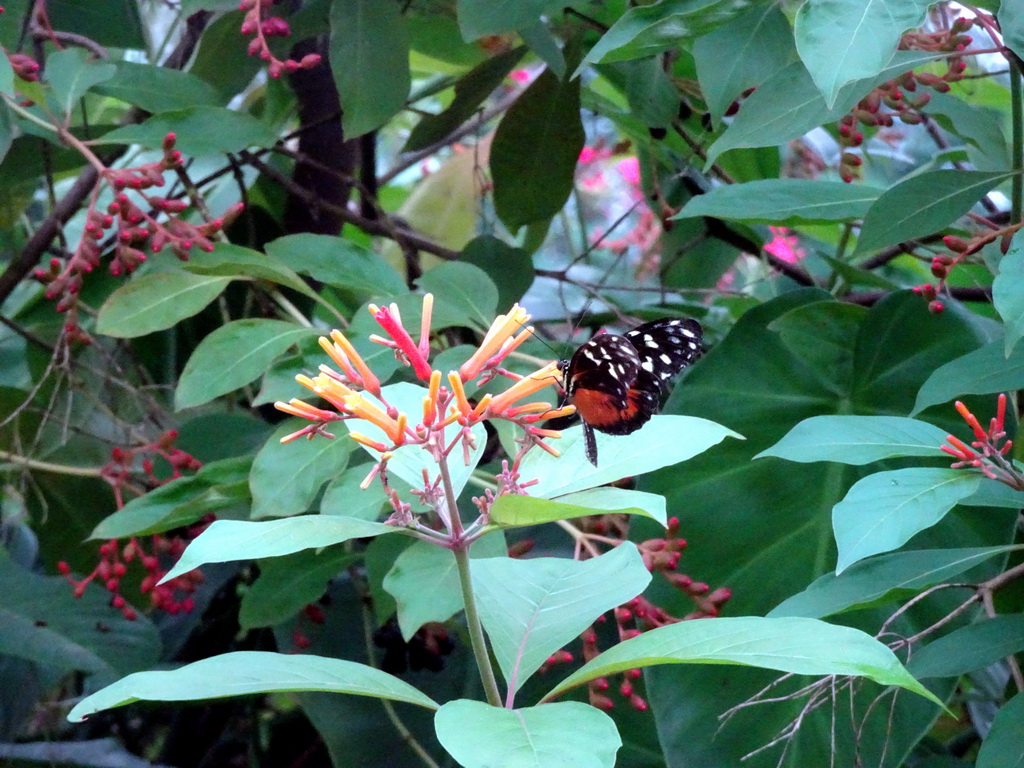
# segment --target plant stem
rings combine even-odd
[[[1021,174],[1024,169],[1024,113],[1022,107],[1021,87],[1022,81],[1020,63],[1016,56],[1010,55],[1008,59],[1010,63],[1010,82],[1011,104],[1012,132],[1011,165],[1016,172],[1011,181],[1011,223],[1021,222],[1022,210],[1022,190],[1024,190],[1024,178]]]
[[[58,464],[33,459],[6,451],[0,450],[0,461],[6,461],[23,468],[72,476],[91,477],[102,477],[102,467],[86,467]]]
[[[452,542],[451,549],[455,558],[463,600],[466,620],[474,656],[485,692],[489,703],[494,706],[502,706],[501,698],[475,601],[470,568],[469,545],[462,536],[463,530],[454,490],[448,466],[448,456],[440,453],[438,461],[451,520]]]

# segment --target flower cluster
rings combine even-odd
[[[90,583],[97,580],[112,594],[111,605],[121,611],[127,620],[136,620],[137,613],[120,592],[122,578],[126,576],[131,563],[139,562],[145,572],[139,587],[142,594],[148,594],[151,607],[173,614],[192,611],[193,605],[191,595],[203,581],[203,574],[196,569],[163,584],[158,584],[168,569],[168,564],[177,561],[189,541],[199,535],[214,519],[209,515],[193,525],[174,533],[152,535],[149,550],[138,537],[132,537],[122,548],[114,538],[99,546],[100,559],[93,571],[81,579],[75,579],[69,564],[63,561],[58,563],[58,569],[73,586],[75,597],[81,597]],[[129,485],[139,465],[150,487],[157,487],[181,476],[184,471],[197,471],[202,464],[188,453],[176,447],[177,431],[169,430],[154,442],[134,449],[117,447],[111,451],[111,460],[101,469],[101,476],[113,487],[117,509],[124,506],[123,492]],[[163,460],[169,471],[157,474],[154,458]]]
[[[998,240],[1001,252],[1006,255],[1014,235],[1024,224],[1018,222],[1002,228],[986,220],[980,219],[989,227],[973,235],[968,241],[954,235],[944,236],[943,242],[950,252],[936,254],[931,261],[931,272],[938,280],[937,284],[923,284],[914,287],[913,292],[925,298],[929,303],[929,310],[935,314],[944,310],[944,304],[937,296],[946,290],[948,278],[952,270],[978,253],[986,246]]]
[[[84,342],[89,338],[78,329],[77,314],[78,298],[84,276],[99,266],[107,230],[114,230],[114,251],[109,269],[112,275],[131,274],[147,257],[144,247],[155,254],[168,245],[179,259],[186,262],[193,247],[209,252],[214,248],[212,239],[241,209],[241,205],[233,207],[226,216],[199,224],[192,224],[179,216],[189,207],[187,201],[147,194],[142,190],[165,185],[164,171],[182,169],[182,154],[175,149],[176,135],[168,132],[163,141],[163,156],[160,160],[128,168],[104,168],[87,210],[83,236],[74,253],[65,261],[53,258],[48,269],[37,270],[34,277],[47,286],[45,294],[48,299],[58,299],[57,312],[66,313],[65,329]],[[106,182],[115,192],[114,199],[103,212],[96,206],[102,182]],[[148,213],[129,197],[127,190],[137,193],[153,213]],[[167,217],[164,222],[156,218],[161,212]]]
[[[1007,434],[1005,430],[1006,396],[1004,392],[998,396],[997,406],[997,415],[991,419],[988,430],[983,429],[977,418],[970,411],[964,403],[957,401],[954,406],[971,428],[976,439],[969,446],[951,434],[947,438],[948,445],[942,445],[940,449],[959,460],[950,466],[954,468],[972,467],[980,470],[985,476],[1003,483],[1017,490],[1024,490],[1024,476],[1006,456],[1013,447],[1012,441],[1006,439]]]
[[[503,362],[529,338],[533,329],[526,326],[530,316],[518,305],[496,319],[475,352],[457,371],[442,372],[430,366],[430,325],[434,297],[428,293],[424,298],[418,342],[403,325],[397,304],[386,307],[370,306],[370,312],[388,336],[370,335],[371,341],[392,349],[400,361],[411,368],[413,375],[426,385],[421,411],[410,415],[389,403],[380,381],[345,335],[336,330],[319,342],[338,369],[323,365],[315,377],[299,375],[297,381],[330,404],[334,410],[318,407],[298,399],[274,404],[280,411],[309,420],[314,423],[282,439],[282,443],[319,434],[334,437],[326,428],[336,421],[357,420],[376,427],[376,434],[352,430],[349,437],[381,455],[363,486],[379,476],[395,511],[394,523],[414,525],[409,506],[388,485],[386,467],[396,449],[409,445],[420,446],[439,461],[446,461],[460,449],[467,465],[476,440],[472,428],[487,419],[511,420],[522,428],[521,448],[501,475],[498,493],[519,492],[518,465],[526,451],[534,447],[559,455],[544,439],[560,437],[560,433],[537,426],[536,422],[573,413],[571,406],[554,410],[547,401],[521,402],[561,379],[561,372],[553,361],[525,377],[503,368]],[[480,386],[499,376],[513,380],[512,386],[498,394],[486,393],[475,403],[467,395],[466,386],[473,381]],[[443,497],[440,478],[427,478],[417,494],[427,504]],[[484,513],[495,495],[492,491],[476,502]]]
[[[248,46],[248,55],[257,57],[268,62],[268,74],[277,80],[283,73],[291,73],[301,69],[311,69],[320,63],[321,55],[309,53],[298,61],[290,59],[282,60],[275,57],[270,49],[267,38],[274,36],[286,37],[292,33],[290,27],[285,19],[268,14],[275,0],[242,0],[238,8],[246,13],[240,30],[243,35],[254,35]]]
[[[864,137],[857,125],[872,127],[892,127],[896,118],[908,126],[923,123],[922,109],[930,102],[931,94],[918,91],[919,86],[944,94],[950,90],[950,83],[962,80],[967,66],[963,54],[972,41],[971,37],[964,34],[974,24],[974,19],[959,18],[946,30],[927,32],[912,31],[905,34],[900,43],[901,50],[917,50],[947,53],[945,60],[947,70],[942,76],[931,73],[908,71],[899,77],[881,84],[858,102],[851,111],[840,120],[837,133],[837,140],[843,150],[839,166],[840,178],[849,183],[859,176],[862,157],[848,150],[861,146]]]

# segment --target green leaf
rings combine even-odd
[[[102,520],[90,534],[90,540],[104,540],[151,535],[194,523],[208,513],[221,513],[226,509],[247,508],[249,504],[248,476],[252,461],[249,456],[207,463],[195,476],[177,478],[142,495],[131,499],[120,509]]]
[[[112,78],[116,72],[116,68],[112,63],[97,61],[83,48],[71,47],[51,53],[47,58],[45,76],[53,92],[59,114],[65,120],[77,101],[94,86]]]
[[[401,276],[376,253],[343,238],[325,235],[303,233],[279,238],[266,244],[266,253],[297,273],[306,275],[340,290],[347,295],[352,295],[361,301],[371,298],[389,298],[407,293],[407,288]]]
[[[0,92],[14,97],[15,88],[14,83],[14,72],[7,55],[0,58]]]
[[[622,514],[634,514],[652,518],[664,526],[666,522],[666,510],[664,498],[659,495],[612,487],[602,487],[582,491],[561,497],[556,501],[536,497],[505,494],[498,497],[490,508],[490,523],[502,527],[522,527],[610,512]]]
[[[338,516],[307,515],[276,520],[254,522],[248,521],[217,520],[190,543],[172,569],[161,579],[161,584],[205,564],[277,557],[309,549],[315,549],[341,543],[356,538],[362,538],[397,532],[401,529],[375,522]]]
[[[249,114],[222,108],[206,106],[199,106],[163,113],[149,118],[143,124],[123,126],[107,133],[95,140],[97,144],[138,144],[149,149],[160,149],[168,132],[177,135],[176,148],[183,153],[192,156],[213,155],[241,150],[252,146],[263,147],[273,146],[277,139],[276,134],[262,122]]]
[[[120,99],[151,113],[157,113],[185,109],[195,106],[218,106],[222,99],[217,90],[193,74],[164,67],[122,61],[116,63],[116,75],[93,89],[98,93]]]
[[[242,630],[276,625],[291,617],[308,604],[316,602],[326,591],[328,582],[360,557],[334,546],[325,551],[305,550],[288,555],[259,561],[259,578],[243,593],[238,620]]]
[[[772,617],[793,616],[820,618],[881,603],[890,603],[907,598],[934,585],[947,582],[982,563],[1021,548],[1021,546],[1008,545],[996,547],[914,550],[877,556],[856,563],[839,575],[828,573],[821,576],[803,591],[785,600],[766,614]]]
[[[1017,346],[1008,357],[1004,354],[1005,344],[1001,339],[992,342],[979,349],[970,352],[935,369],[918,391],[912,414],[916,414],[933,405],[944,403],[967,394],[989,394],[1013,390],[1024,387],[1024,350]]]
[[[532,259],[526,251],[510,246],[492,235],[481,235],[468,242],[459,255],[459,261],[479,267],[486,272],[498,289],[497,305],[501,311],[505,311],[515,303],[520,301],[533,283],[535,276]]]
[[[379,483],[373,483],[364,490],[360,487],[365,478],[371,471],[374,464],[368,462],[349,467],[329,483],[324,492],[320,505],[320,514],[337,515],[375,521],[379,516],[383,507],[387,503],[383,489]]]
[[[773,3],[756,5],[746,12],[695,40],[692,50],[699,82],[711,117],[717,124],[734,101],[747,89],[761,85],[765,80],[791,63],[795,50],[792,31],[788,21],[780,8]],[[724,50],[731,52],[728,57],[721,56]]]
[[[780,70],[766,80],[747,98],[725,132],[707,149],[708,165],[729,149],[773,146],[790,141],[824,124],[837,120],[845,114],[867,93],[879,84],[937,58],[936,52],[908,51],[897,51],[889,65],[876,77],[853,82],[843,87],[834,107],[830,109],[804,65],[799,60]]]
[[[917,678],[940,677],[955,677],[982,669],[1024,650],[1024,614],[993,616],[955,630],[923,646],[915,649],[907,665],[908,670]]]
[[[749,3],[736,0],[662,0],[650,5],[632,7],[618,19],[584,58],[574,76],[578,76],[586,64],[628,60],[652,56],[679,45],[688,39],[693,39],[727,22],[749,8]]]
[[[564,680],[545,696],[545,700],[598,677],[607,677],[629,669],[661,664],[736,664],[806,675],[844,675],[865,677],[883,685],[896,685],[917,693],[942,707],[941,702],[906,671],[889,648],[864,632],[849,627],[832,625],[815,619],[743,617],[680,622],[651,630],[608,649]]]
[[[868,211],[857,244],[856,253],[860,254],[942,230],[964,214],[995,186],[1011,177],[1013,173],[951,170],[939,170],[913,176],[898,183],[881,194]]]
[[[435,305],[439,312],[449,312],[463,319],[463,325],[474,325],[481,329],[488,329],[498,313],[498,288],[484,270],[473,265],[456,262],[445,262],[424,273],[419,282],[419,287],[422,291],[434,293]]]
[[[224,104],[252,83],[254,76],[266,65],[256,57],[247,56],[246,45],[238,45],[239,30],[245,15],[243,11],[235,10],[216,17],[203,31],[190,73],[218,89]],[[205,4],[204,11],[210,7]]]
[[[290,419],[278,427],[256,456],[250,477],[250,488],[253,500],[252,515],[254,519],[295,515],[309,510],[324,483],[339,475],[346,467],[355,442],[344,438],[334,440],[319,435],[311,440],[302,439],[285,444],[279,443],[282,438],[309,424],[306,420]]]
[[[519,29],[537,22],[540,16],[549,8],[558,5],[552,0],[457,0],[457,11],[460,29],[465,40],[470,41],[488,35],[499,34]]]
[[[849,220],[863,217],[878,196],[879,191],[868,187],[837,182],[796,179],[765,179],[714,188],[708,193],[692,197],[674,219],[707,216],[745,222],[787,225]]]
[[[134,338],[172,327],[179,322],[200,312],[224,291],[231,278],[202,276],[176,269],[167,272],[151,273],[136,277],[112,293],[100,308],[97,326],[98,333],[119,338]]]
[[[482,702],[461,699],[448,702],[439,709],[435,717],[437,738],[452,757],[464,768],[535,768],[539,766],[578,766],[582,768],[613,768],[618,750],[622,743],[614,722],[607,714],[581,702],[559,702],[518,709],[494,707]]]
[[[930,4],[927,0],[819,0],[812,3],[804,3],[797,12],[794,24],[794,34],[799,54],[829,106],[833,106],[843,85],[851,81],[874,76],[888,64],[896,50],[903,31],[921,25]]]
[[[626,96],[631,116],[649,128],[654,127],[668,128],[678,117],[681,100],[679,91],[666,72],[661,57],[652,56],[646,58],[598,65],[597,70]]]
[[[132,0],[91,0],[85,4],[78,0],[48,0],[46,11],[50,28],[57,30],[71,30],[99,45],[123,49],[130,48],[145,50],[151,43],[144,29],[140,17],[138,4]]]
[[[996,16],[1005,45],[1009,47],[1017,56],[1024,56],[1024,9],[1017,2],[1000,2]]]
[[[194,254],[185,269],[196,274],[241,277],[268,281],[290,288],[311,298],[316,298],[316,293],[288,266],[270,254],[264,254],[257,251],[228,243],[217,243],[213,251]]]
[[[175,395],[175,408],[179,410],[204,404],[217,397],[243,387],[262,375],[276,358],[301,341],[317,334],[316,330],[285,321],[251,318],[231,322],[218,328],[204,338],[195,349],[181,375]]]
[[[861,465],[896,456],[944,456],[939,446],[944,445],[947,433],[932,424],[907,418],[888,416],[815,416],[798,423],[778,443],[756,455],[754,459],[772,456],[799,462],[831,461],[855,465]]]
[[[991,727],[978,752],[975,768],[1021,768],[1024,764],[1024,730],[1019,726],[1024,719],[1024,694],[1018,693],[998,710],[992,722]]]
[[[484,100],[490,96],[522,58],[526,51],[525,47],[519,46],[496,56],[486,59],[460,78],[454,85],[454,98],[447,108],[439,114],[424,116],[413,129],[402,151],[411,152],[426,148],[440,141],[452,133],[475,114]]]
[[[939,522],[959,501],[975,492],[980,484],[981,476],[964,470],[916,467],[877,473],[861,479],[851,488],[844,499],[833,508],[832,521],[839,552],[836,574],[865,557],[898,548],[918,532]]]
[[[431,478],[439,477],[439,468],[430,451],[422,445],[409,444],[392,451],[392,457],[388,462],[388,471],[416,488],[423,487],[424,469]],[[423,398],[427,393],[426,388],[405,381],[382,387],[382,392],[387,401],[401,412],[409,414],[410,424],[422,414]],[[450,462],[451,480],[455,494],[460,494],[482,456],[487,442],[486,433],[482,423],[471,428],[475,439],[475,447],[470,450],[468,463],[462,460],[461,448],[458,452],[459,460]],[[369,422],[350,419],[343,422],[349,430],[361,433],[375,440],[390,444],[390,440],[384,431]],[[368,446],[362,446],[375,461],[379,459],[379,453]],[[367,395],[368,399],[379,405],[377,399]],[[410,320],[403,314],[406,323]]]
[[[399,554],[383,581],[383,587],[397,602],[397,616],[403,639],[408,642],[426,622],[445,622],[464,607],[455,557],[449,549],[418,539]],[[486,536],[473,543],[470,550],[470,558],[507,557],[507,547],[501,534]]]
[[[79,722],[96,712],[140,701],[193,701],[259,693],[298,691],[319,691],[370,696],[409,703],[433,709],[438,707],[437,703],[407,683],[377,669],[350,661],[306,655],[292,655],[259,651],[238,651],[200,660],[171,671],[155,671],[132,674],[79,702],[67,716],[70,721]]]
[[[490,169],[494,184],[494,203],[499,218],[514,233],[522,226],[551,218],[564,206],[573,187],[576,164],[586,138],[580,116],[580,80],[562,81],[546,69],[516,101],[503,118],[496,131],[490,154]]]
[[[329,56],[332,72],[341,102],[343,130],[346,138],[354,138],[380,127],[405,106],[410,87],[408,31],[398,3],[394,0],[333,0],[331,6]]]
[[[125,619],[119,610],[110,606],[110,595],[99,585],[93,585],[78,599],[64,577],[45,577],[23,568],[15,563],[4,549],[0,547],[0,620],[4,629],[0,634],[0,653],[39,664],[40,673],[48,675],[77,671],[96,676],[93,680],[109,680],[156,663],[160,650],[160,639],[155,627],[145,616],[139,616],[135,622]]]
[[[530,488],[532,495],[541,498],[550,498],[607,484],[625,477],[641,474],[684,461],[717,444],[727,437],[743,438],[721,425],[695,417],[656,415],[641,429],[629,435],[615,436],[598,433],[599,467],[593,467],[585,458],[581,426],[564,430],[556,446],[562,455],[556,458],[540,450],[530,451],[521,463],[520,472],[524,479],[538,479],[538,483]]]
[[[1024,290],[1021,286],[1024,275],[1024,247],[1014,241],[999,263],[999,271],[992,284],[993,304],[1004,322],[1006,330],[1004,353],[1008,359],[1024,332]]]
[[[945,94],[933,91],[927,106],[927,114],[933,118],[946,130],[964,140],[968,157],[975,170],[988,171],[1000,171],[1011,167],[1010,152],[1003,126],[1003,113],[998,110],[967,102],[951,94]]]
[[[481,620],[491,641],[492,649],[510,690],[514,694],[547,660],[553,653],[574,639],[605,612],[634,598],[646,588],[652,578],[634,544],[627,542],[600,556],[583,561],[557,558],[533,558],[521,560],[506,557],[477,560],[472,563],[473,584]]]

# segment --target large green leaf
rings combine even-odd
[[[152,113],[180,110],[199,105],[216,106],[222,102],[217,90],[193,74],[174,69],[125,61],[117,62],[115,76],[94,88],[96,92],[117,98]]]
[[[302,340],[319,334],[315,330],[293,323],[277,320],[250,318],[231,322],[218,328],[203,339],[193,352],[181,375],[175,394],[175,405],[178,410],[201,405],[219,396],[233,391],[250,383],[267,371],[274,359]]]
[[[455,83],[453,100],[444,111],[436,115],[425,115],[411,132],[402,151],[407,152],[421,150],[434,144],[452,133],[475,114],[484,100],[489,97],[522,58],[527,49],[521,46],[485,60],[463,76]]]
[[[217,243],[213,251],[196,253],[185,268],[191,272],[204,275],[215,275],[264,280],[290,288],[313,298],[317,297],[314,291],[287,265],[269,253],[265,254],[251,249],[228,243]]]
[[[510,32],[535,23],[546,9],[557,4],[551,0],[458,0],[457,7],[459,25],[465,40],[474,40],[483,36]]]
[[[850,83],[843,87],[834,106],[830,109],[802,62],[795,62],[777,72],[765,81],[747,98],[725,132],[707,150],[708,164],[713,162],[728,149],[774,146],[794,139],[821,125],[837,120],[845,114],[876,85],[937,58],[934,52],[910,51],[897,51],[889,64],[875,77]]]
[[[895,185],[881,194],[866,215],[856,249],[859,254],[940,231],[964,214],[995,186],[1011,177],[1012,173],[950,170],[939,170],[913,176]]]
[[[718,123],[734,101],[747,89],[758,86],[768,78],[791,62],[795,52],[792,30],[782,10],[773,3],[754,5],[750,10],[700,37],[694,42],[692,51],[702,92],[713,120]],[[728,57],[721,56],[723,50],[731,51]]]
[[[571,688],[599,677],[605,677],[630,669],[662,664],[737,664],[807,675],[839,675],[862,676],[884,685],[896,685],[915,692],[941,706],[941,702],[910,675],[889,648],[874,638],[856,629],[828,624],[815,619],[743,617],[685,621],[657,628],[625,641],[607,650],[557,685],[544,699],[549,699]]]
[[[399,555],[383,581],[383,588],[396,599],[397,617],[403,638],[407,641],[427,622],[445,622],[464,607],[456,561],[450,549],[424,541],[416,541]],[[484,537],[474,542],[470,550],[470,558],[502,557],[508,555],[503,535],[497,534]]]
[[[918,678],[935,677],[954,677],[976,671],[1018,653],[1024,649],[1024,614],[1011,614],[983,619],[954,631],[935,640],[920,648],[915,648],[912,656],[908,663],[908,670]]]
[[[207,464],[194,476],[177,478],[143,495],[129,500],[123,507],[100,522],[90,535],[91,539],[109,539],[151,535],[194,523],[207,514],[222,514],[229,509],[247,509],[249,502],[248,475],[253,459],[245,457],[233,458]]]
[[[141,672],[130,675],[79,702],[68,715],[69,721],[78,722],[99,711],[140,701],[193,701],[259,693],[297,691],[320,691],[369,696],[405,702],[433,709],[439,705],[411,685],[389,674],[365,665],[339,659],[255,651],[238,651],[204,659],[170,671]]]
[[[864,557],[896,549],[920,531],[937,523],[959,502],[977,491],[982,478],[980,474],[965,470],[914,467],[869,475],[854,484],[842,501],[833,508],[833,526],[838,547],[837,574]]]
[[[922,299],[909,292],[894,294],[870,308],[853,312],[821,291],[801,289],[748,311],[717,346],[695,363],[669,399],[664,410],[697,415],[717,421],[747,436],[746,442],[727,441],[675,467],[640,477],[639,488],[664,495],[689,544],[681,567],[694,579],[731,589],[732,597],[723,610],[728,614],[761,615],[833,568],[836,555],[830,512],[866,469],[833,463],[796,464],[774,458],[749,459],[777,442],[800,421],[814,416],[847,414],[905,416],[911,409],[916,391],[936,366],[974,349],[979,343],[974,327],[955,311],[932,316]],[[648,692],[669,764],[691,763],[709,768],[733,768],[742,756],[770,742],[800,712],[802,701],[786,701],[737,713],[713,742],[703,737],[718,726],[717,715],[745,700],[774,679],[769,675],[724,667],[677,667],[649,672]],[[914,697],[897,697],[895,717],[903,718],[898,734],[886,727],[887,718],[868,718],[857,746],[848,729],[837,727],[834,748],[830,732],[831,712],[810,713],[781,764],[790,768],[802,765],[799,755],[837,753],[837,764],[859,752],[866,764],[891,768],[932,722],[935,708]],[[911,545],[916,549],[988,547],[1005,543],[1009,534],[1007,517],[971,511],[946,515],[941,523],[916,535]],[[945,591],[929,598],[894,625],[894,630],[910,636],[945,615],[961,599]],[[677,616],[690,612],[693,604],[654,583],[650,597]],[[837,703],[836,724],[862,717],[873,695]],[[890,611],[868,609],[852,617],[858,626],[873,634]],[[956,431],[959,418],[953,409],[923,416],[948,434]],[[770,749],[749,759],[751,768],[777,766],[780,751]],[[800,317],[819,329],[812,344],[789,321]],[[982,578],[999,567],[992,559],[981,568]],[[975,409],[983,421],[990,414]]]
[[[62,577],[45,577],[20,567],[0,547],[0,620],[4,629],[0,634],[0,653],[34,662],[47,675],[62,675],[75,671],[96,676],[95,680],[110,681],[121,675],[151,666],[159,658],[160,640],[155,627],[143,616],[134,621],[126,620],[120,611],[110,606],[110,595],[98,584],[93,586],[77,599],[73,594],[73,587]]]
[[[496,132],[490,154],[490,169],[494,184],[494,202],[499,218],[514,233],[522,226],[551,219],[564,205],[573,187],[576,163],[586,140],[580,116],[580,80],[561,81],[547,69],[519,97],[503,118]]]
[[[839,575],[830,572],[821,576],[803,591],[783,601],[770,612],[768,616],[799,616],[813,618],[822,618],[849,610],[854,610],[885,601],[892,602],[937,584],[946,582],[992,558],[1003,556],[1019,547],[1007,545],[999,547],[986,547],[966,549],[918,550],[882,555],[858,562]]]
[[[84,48],[71,47],[51,53],[47,58],[45,73],[57,104],[59,116],[65,119],[74,107],[76,101],[93,87],[114,77],[117,68],[111,63],[94,60]]]
[[[439,312],[449,312],[462,319],[460,324],[475,326],[483,330],[489,328],[498,312],[498,288],[483,269],[473,265],[456,262],[446,262],[428,271],[419,280],[419,288],[426,292],[432,292],[435,297],[435,306]]]
[[[404,107],[410,87],[408,35],[400,4],[394,0],[333,0],[330,13],[331,34],[329,48],[332,72],[341,102],[343,130],[346,138],[355,138],[379,127]]]
[[[137,277],[115,291],[101,306],[96,328],[99,333],[120,338],[133,338],[172,327],[180,321],[198,313],[214,300],[230,282],[230,278],[195,275],[182,270],[172,270],[168,272],[151,273]]]
[[[343,547],[333,546],[324,550],[315,551],[308,549],[288,555],[259,560],[259,577],[243,594],[238,617],[240,627],[244,630],[256,627],[274,626],[289,618],[306,605],[315,602],[324,595],[329,581],[358,560],[360,556],[347,552]]]
[[[616,754],[622,742],[614,723],[608,715],[588,705],[578,702],[560,702],[519,709],[509,709],[491,706],[482,702],[461,699],[446,703],[436,712],[435,723],[438,740],[463,768],[538,768],[542,766],[578,766],[582,768],[613,768],[616,764]]]
[[[598,433],[599,466],[595,467],[588,463],[584,455],[584,443],[581,426],[562,431],[562,438],[554,443],[561,454],[558,458],[540,450],[530,451],[521,463],[520,472],[523,479],[537,479],[538,483],[530,488],[531,495],[542,498],[551,498],[614,482],[622,478],[637,475],[687,460],[729,437],[743,438],[721,425],[700,418],[656,415],[641,429],[629,435],[615,436]],[[567,473],[567,467],[574,469]]]
[[[277,138],[274,132],[258,119],[246,113],[210,106],[196,106],[184,109],[166,112],[151,117],[142,124],[123,126],[107,133],[97,139],[95,143],[108,144],[139,144],[149,149],[160,149],[168,132],[177,135],[176,148],[183,153],[194,156],[213,155],[241,150],[251,146],[272,147]]]
[[[337,237],[307,233],[279,237],[265,245],[266,253],[295,272],[300,273],[357,297],[364,301],[368,298],[392,297],[406,293],[407,289],[401,276],[376,253],[353,242]]]
[[[650,517],[664,525],[666,521],[665,501],[663,497],[631,490],[611,487],[603,487],[581,491],[560,497],[555,501],[529,496],[505,494],[498,497],[490,508],[490,523],[502,527],[521,527],[609,512],[624,514],[636,514]]]
[[[798,423],[777,443],[754,457],[759,458],[772,456],[798,462],[833,461],[846,464],[861,465],[896,456],[943,456],[940,446],[945,444],[946,433],[932,424],[907,418],[888,416],[815,416]]]
[[[888,64],[897,48],[903,31],[921,25],[930,2],[926,0],[819,0],[803,4],[795,15],[794,32],[798,52],[829,107],[833,106],[843,85],[851,81],[874,76]]]
[[[253,502],[252,517],[257,518],[296,515],[309,510],[324,483],[336,477],[345,469],[354,444],[342,431],[334,440],[321,435],[284,444],[279,443],[281,438],[309,424],[306,420],[290,419],[277,429],[256,456],[250,478],[250,486]]]
[[[1021,768],[1024,764],[1024,729],[1019,728],[1024,714],[1024,694],[1018,693],[999,710],[992,722],[991,728],[982,744],[977,757],[976,768]]]
[[[709,216],[737,221],[791,225],[796,224],[848,220],[863,217],[880,192],[869,187],[826,181],[814,181],[802,179],[765,179],[715,188],[706,194],[694,196],[673,219],[703,216]]]
[[[507,557],[476,560],[472,564],[473,583],[481,620],[491,641],[492,649],[512,696],[553,653],[574,639],[605,612],[634,598],[646,588],[652,578],[634,544],[627,542],[598,557],[580,561],[564,558],[533,558],[522,560]]]
[[[928,407],[946,402],[967,394],[991,394],[1018,389],[1024,387],[1024,353],[1018,345],[1007,357],[1004,341],[1000,339],[937,367],[920,388],[912,413],[916,415]]]
[[[1004,353],[1008,358],[1017,343],[1024,334],[1024,290],[1021,286],[1024,278],[1024,247],[1015,239],[1007,252],[999,263],[999,271],[993,282],[992,289],[994,306],[1003,320],[1006,330]]]
[[[172,569],[163,577],[162,582],[206,564],[283,556],[308,549],[316,549],[358,538],[370,537],[402,530],[376,522],[338,516],[307,515],[296,517],[260,522],[220,520],[214,522],[190,543]]]

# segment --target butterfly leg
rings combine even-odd
[[[595,431],[585,420],[582,424],[585,447],[586,458],[596,467],[598,466],[598,454]]]

